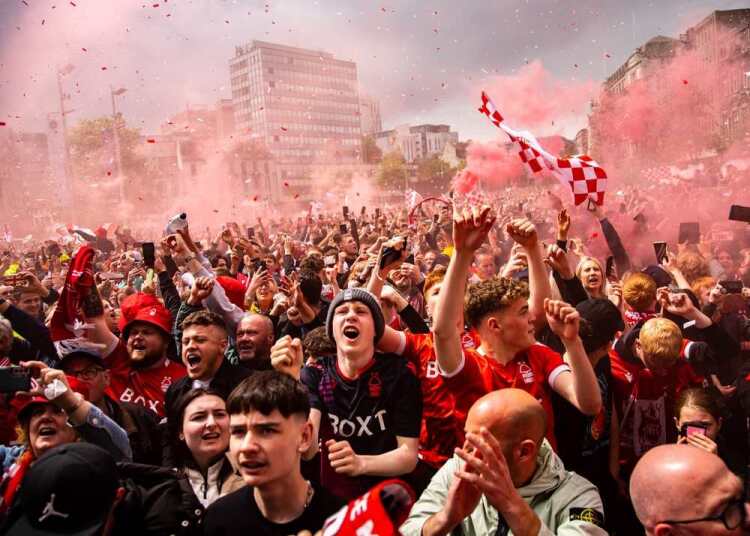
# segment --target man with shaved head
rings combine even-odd
[[[744,494],[741,480],[730,471],[719,457],[706,451],[686,445],[672,445],[657,446],[647,452],[636,465],[630,480],[630,493],[637,517],[645,527],[647,534],[655,536],[684,535],[718,536],[749,534],[750,528],[747,503]]]
[[[426,536],[447,535],[459,527],[463,536],[482,535],[605,535],[602,502],[595,486],[575,473],[568,472],[545,438],[546,414],[541,404],[528,393],[519,389],[509,388],[491,392],[475,402],[468,412],[465,428],[467,442],[436,474],[413,508],[401,531],[403,535]]]
[[[274,343],[274,328],[273,323],[269,317],[261,314],[247,313],[237,324],[235,344],[240,364],[248,368],[255,370],[271,369],[270,350]]]

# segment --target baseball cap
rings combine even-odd
[[[579,329],[579,333],[585,350],[589,352],[598,349],[614,339],[617,332],[624,330],[625,326],[619,309],[608,299],[593,298],[580,302],[576,306],[582,321]]]
[[[120,486],[115,462],[111,455],[101,448],[89,443],[81,442],[58,446],[45,453],[32,465],[24,478],[19,497],[22,514],[11,526],[6,535],[11,536],[49,536],[53,535],[92,536],[100,534],[117,495],[117,491]]]

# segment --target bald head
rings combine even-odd
[[[632,474],[630,484],[630,493],[636,515],[650,534],[655,533],[655,525],[667,520],[675,521],[700,518],[714,514],[717,507],[728,500],[737,497],[742,491],[740,480],[733,475],[718,456],[693,446],[672,444],[655,447],[646,453],[638,462]]]
[[[270,363],[270,349],[273,344],[274,338],[274,328],[273,323],[269,317],[261,314],[250,313],[242,317],[237,326],[236,337],[236,345],[240,361],[247,365],[252,364],[255,366]]]
[[[546,416],[543,408],[537,400],[525,391],[518,389],[501,389],[490,393],[477,400],[469,411],[466,423],[466,431],[477,431],[482,427],[486,427],[497,439],[515,442],[530,439],[539,445],[544,437],[546,428]]]

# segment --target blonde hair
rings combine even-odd
[[[705,277],[700,277],[691,282],[691,289],[696,296],[700,299],[701,294],[703,290],[710,290],[714,288],[717,281],[713,277],[707,276],[703,276]]]
[[[687,250],[679,254],[676,259],[677,266],[691,285],[698,279],[705,277],[710,275],[709,265],[706,259],[701,254],[694,251]]]
[[[577,266],[575,272],[576,276],[580,281],[582,272],[584,265],[588,262],[592,262],[597,265],[600,271],[601,275],[601,284],[600,291],[601,296],[606,297],[607,295],[607,290],[608,282],[606,278],[605,270],[601,262],[597,258],[589,256],[582,256]],[[590,296],[593,297],[600,297],[598,296]]]
[[[659,317],[650,319],[644,323],[639,334],[639,340],[645,361],[646,359],[663,367],[671,366],[679,357],[682,345],[682,334],[678,326],[673,321]]]

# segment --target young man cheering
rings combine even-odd
[[[586,415],[597,415],[602,404],[597,380],[578,334],[579,316],[575,309],[566,303],[543,298],[547,277],[540,244],[533,224],[527,220],[516,220],[508,224],[506,232],[525,249],[529,264],[530,287],[509,278],[493,278],[471,286],[463,304],[466,282],[475,251],[481,246],[494,222],[488,206],[481,210],[474,206],[473,211],[457,215],[454,222],[454,255],[451,259],[439,298],[434,317],[435,350],[440,368],[454,394],[458,411],[466,411],[480,397],[493,390],[514,387],[525,390],[541,402],[548,416],[548,436],[554,447],[553,420],[549,388],[554,390]],[[567,363],[553,350],[535,341],[535,328],[543,327],[545,320],[565,345]],[[462,349],[460,332],[465,319],[479,335],[482,344],[476,351]]]
[[[336,342],[337,356],[320,358],[316,363],[299,370],[302,364],[301,343],[288,337],[281,338],[271,351],[273,367],[300,378],[310,391],[311,413],[315,439],[305,458],[310,459],[317,451],[319,436],[323,447],[321,458],[321,483],[334,494],[347,501],[356,498],[386,477],[405,475],[413,471],[417,464],[417,448],[422,412],[422,398],[418,381],[405,359],[393,355],[376,353],[375,348],[385,329],[383,314],[374,295],[364,289],[354,288],[340,292],[330,304],[326,325],[329,337]]]
[[[204,534],[218,536],[254,534],[260,536],[285,536],[305,530],[313,532],[321,529],[326,519],[340,508],[341,503],[322,488],[317,488],[303,478],[300,467],[302,454],[311,448],[313,440],[313,428],[308,419],[310,408],[307,392],[301,384],[286,374],[275,371],[260,371],[243,381],[232,393],[227,402],[227,409],[230,415],[230,454],[247,486],[218,500],[207,510],[204,525]]]

